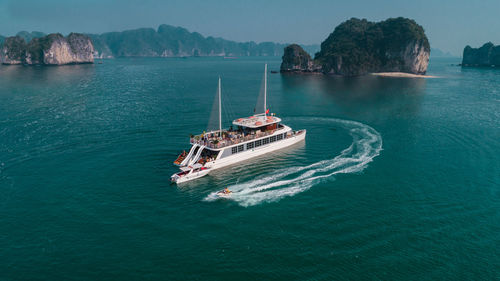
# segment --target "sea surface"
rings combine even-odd
[[[500,280],[500,69],[456,67],[461,58],[431,59],[428,74],[440,77],[432,79],[376,77],[370,76],[353,78],[268,74],[268,108],[294,129],[308,129],[305,142],[234,166],[214,171],[204,178],[181,185],[170,185],[169,178],[177,169],[172,163],[181,151],[189,149],[189,135],[201,133],[206,127],[216,92],[218,75],[222,77],[223,125],[228,126],[233,118],[251,115],[258,97],[265,61],[271,70],[279,70],[280,58],[137,58],[104,60],[103,64],[48,67],[0,66],[0,280]],[[227,187],[234,192],[230,199],[215,199],[212,193]]]

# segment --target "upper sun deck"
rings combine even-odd
[[[253,140],[257,140],[264,137],[287,132],[291,130],[291,128],[285,125],[281,124],[272,129],[263,131],[257,130],[252,131],[247,134],[241,131],[232,131],[224,130],[222,134],[224,138],[220,138],[216,132],[211,132],[191,137],[190,142],[192,145],[196,144],[205,146],[211,150],[218,150],[230,146],[236,145],[240,145]]]
[[[242,118],[237,119],[233,121],[233,125],[238,126],[250,128],[258,128],[263,126],[272,125],[272,124],[281,122],[281,119],[275,116],[267,116],[263,114],[259,115],[256,115],[248,117]]]

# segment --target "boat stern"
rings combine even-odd
[[[173,174],[170,178],[171,183],[174,184],[172,183],[177,183],[178,179],[180,178],[177,174]]]

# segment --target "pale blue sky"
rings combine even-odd
[[[472,1],[468,0],[444,1],[393,1],[353,0],[345,1],[311,0],[307,1],[283,0],[220,1],[200,0],[170,0],[164,1],[147,0],[0,0],[0,35],[13,35],[21,30],[68,33],[72,31],[78,32],[97,33],[144,27],[156,28],[163,23],[182,27],[208,35],[239,41],[267,41],[309,44],[318,44],[328,36],[338,24],[352,17],[366,18],[375,22],[390,17],[402,16],[414,19],[423,26],[431,42],[431,46],[460,55],[465,45],[478,46],[488,41],[500,45],[500,0],[490,0]]]

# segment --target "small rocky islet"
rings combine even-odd
[[[280,69],[281,73],[319,73],[346,76],[356,76],[379,72],[402,72],[422,75],[426,73],[430,55],[430,45],[423,28],[413,20],[401,17],[392,18],[379,22],[371,22],[365,19],[352,18],[339,25],[335,29],[321,45],[321,50],[315,55],[314,59],[299,46],[295,44],[290,45],[285,48]]]
[[[479,67],[500,67],[500,45],[495,46],[492,42],[487,42],[482,47],[478,48],[473,48],[470,46],[465,46],[463,53],[462,66]]]
[[[16,65],[20,64],[27,65],[61,65],[70,64],[93,63],[94,46],[91,40],[87,35],[76,33],[71,33],[66,37],[58,33],[54,33],[45,36],[33,38],[28,42],[22,36],[16,36],[5,38],[1,52],[1,63],[7,65]]]

